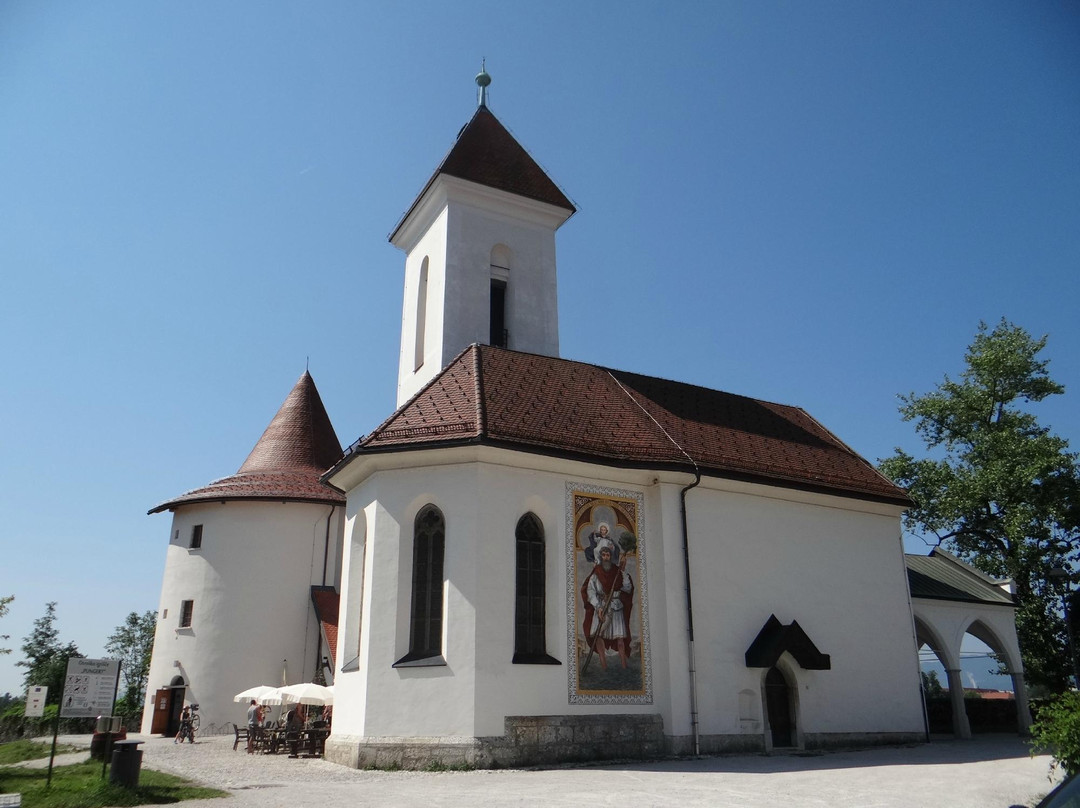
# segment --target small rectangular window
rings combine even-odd
[[[190,628],[192,624],[193,606],[193,600],[183,600],[181,607],[180,628]]]
[[[197,525],[193,526],[191,535],[190,548],[195,549],[201,548],[202,543],[203,527],[202,523]]]

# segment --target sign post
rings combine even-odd
[[[51,784],[51,776],[57,741],[59,718],[90,718],[104,714],[111,715],[114,705],[119,680],[120,664],[118,660],[69,658],[60,707],[54,727],[54,737],[47,781],[47,785]],[[108,749],[103,769],[103,777],[108,758]]]

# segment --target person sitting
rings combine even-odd
[[[293,709],[287,713],[285,727],[285,741],[288,746],[290,757],[298,757],[298,749],[300,737],[300,731],[303,727],[303,723],[298,714],[297,710]]]

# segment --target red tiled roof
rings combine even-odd
[[[305,371],[237,473],[158,505],[150,510],[151,514],[197,502],[245,499],[305,501],[333,504],[344,503],[344,498],[340,492],[321,481],[321,474],[341,457],[342,450],[310,373]]]
[[[435,171],[408,211],[395,228],[395,234],[440,174],[445,174],[546,203],[574,212],[576,208],[546,173],[489,110],[486,106],[479,106],[470,121],[463,127],[450,151]]]
[[[332,587],[318,586],[312,586],[311,595],[317,618],[320,622],[330,653],[331,662],[336,659],[336,648],[338,629],[338,619],[340,603],[340,596]]]
[[[560,359],[476,345],[465,350],[437,377],[367,437],[351,447],[337,469],[359,454],[475,441],[617,465],[640,467],[698,467],[706,474],[910,505],[907,495],[800,408],[766,402],[697,386]]]

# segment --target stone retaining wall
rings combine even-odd
[[[417,769],[440,767],[502,768],[565,762],[579,762],[618,759],[655,759],[669,754],[669,744],[663,733],[663,722],[659,715],[603,715],[546,716],[508,716],[505,720],[505,735],[479,738],[367,738],[331,735],[326,744],[325,759],[355,768],[388,768]]]

